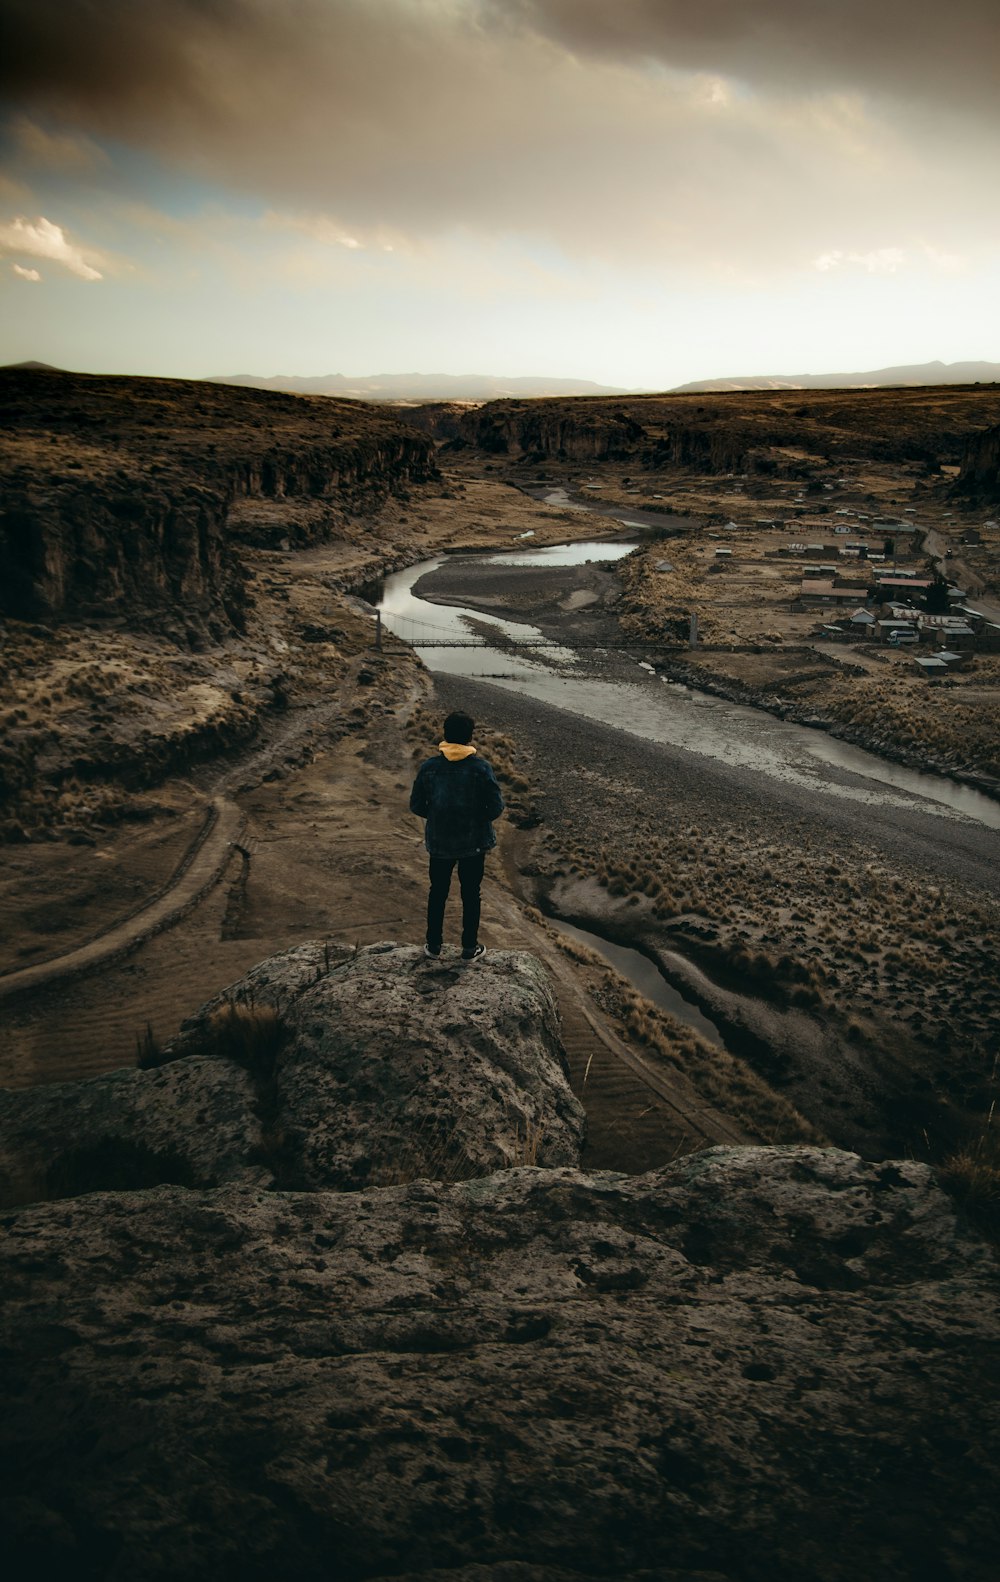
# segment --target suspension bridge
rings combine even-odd
[[[590,650],[656,650],[664,648],[664,641],[628,640],[619,635],[616,639],[573,639],[537,637],[514,635],[490,622],[489,617],[482,617],[484,626],[489,623],[491,630],[457,636],[454,629],[416,618],[392,616],[391,623],[383,620],[382,611],[376,611],[375,647],[381,649],[386,638],[394,639],[409,647],[423,649],[476,648],[497,648],[501,650],[560,650],[567,651]]]

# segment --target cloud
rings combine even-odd
[[[6,252],[47,259],[60,264],[81,280],[100,281],[104,276],[87,260],[94,254],[87,254],[68,239],[62,227],[40,216],[33,222],[21,216],[6,224],[0,224],[0,249]]]
[[[460,0],[157,0],[3,0],[8,31],[0,78],[16,113],[55,148],[114,138],[203,183],[251,195],[265,209],[327,216],[339,246],[410,248],[464,233],[496,240],[519,236],[569,255],[628,261],[655,273],[805,269],[849,234],[856,255],[877,254],[888,232],[909,248],[924,240],[930,192],[948,191],[947,211],[936,215],[933,243],[944,253],[968,253],[992,223],[982,197],[991,187],[998,149],[986,131],[997,115],[1000,11],[995,0],[955,0],[949,9],[913,11],[912,0],[850,0],[804,5],[797,0]],[[973,109],[980,119],[973,137],[962,119]]]
[[[26,268],[16,263],[12,264],[12,272],[18,277],[30,282],[37,282],[41,281],[42,277],[39,271],[33,268]]]
[[[914,5],[912,0],[697,0],[451,0],[238,0],[158,0],[156,5],[136,5],[134,0],[5,0],[5,61],[0,81],[15,98],[43,93],[75,103],[110,104],[140,110],[144,102],[192,106],[222,96],[221,113],[237,79],[224,69],[227,59],[258,77],[271,67],[280,83],[292,69],[311,77],[310,61],[345,87],[350,71],[337,71],[337,56],[370,79],[382,61],[390,78],[399,59],[421,57],[425,76],[437,58],[445,65],[462,54],[505,55],[543,50],[605,62],[657,62],[670,69],[734,78],[759,89],[805,93],[848,90],[968,106],[973,100],[994,116],[1000,96],[1000,13],[995,0],[950,0],[949,5]]]
[[[966,109],[974,102],[994,118],[1000,97],[1000,13],[995,0],[950,0],[949,5],[914,5],[913,0],[829,0],[807,5],[801,0],[605,0],[488,0],[488,9],[582,53],[606,59],[655,59],[675,68],[722,73],[761,89],[802,92],[851,90],[925,102],[948,101]]]
[[[895,273],[904,265],[905,257],[903,250],[897,247],[883,247],[863,253],[838,249],[822,254],[814,260],[814,267],[821,272],[828,272],[852,265],[870,274],[886,275]]]
[[[89,172],[107,163],[107,156],[92,140],[79,134],[54,133],[23,115],[15,117],[10,128],[15,147],[30,165],[47,169],[76,173]]]

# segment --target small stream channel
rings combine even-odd
[[[709,1042],[724,1048],[724,1041],[716,1025],[704,1015],[696,1003],[686,997],[667,980],[659,968],[638,950],[614,943],[592,932],[550,915],[549,922],[559,933],[594,950],[650,1001],[691,1027]]]

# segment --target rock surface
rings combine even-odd
[[[8,1206],[38,1199],[170,1183],[202,1188],[240,1180],[312,1189],[391,1184],[424,1176],[454,1181],[521,1164],[578,1165],[585,1117],[568,1084],[555,1003],[543,967],[527,953],[493,952],[470,967],[447,955],[432,963],[415,946],[377,945],[353,952],[312,942],[268,959],[190,1018],[156,1070],[127,1070],[77,1082],[4,1094],[0,1112],[0,1202]]]
[[[186,1186],[214,1186],[226,1181],[271,1182],[271,1173],[258,1160],[263,1140],[256,1087],[250,1075],[233,1062],[197,1056],[153,1071],[123,1070],[75,1082],[0,1093],[0,1201],[6,1206],[43,1199],[76,1196],[82,1192],[173,1183]]]
[[[991,1249],[962,1227],[925,1166],[868,1163],[831,1149],[711,1149],[644,1177],[520,1169],[447,1186],[428,1182],[350,1193],[158,1188],[35,1206],[3,1218],[3,1522],[11,1574],[230,1582],[278,1577],[512,1582],[708,1576],[738,1582],[983,1581],[996,1575],[997,1269]]]
[[[276,1169],[282,1185],[308,1188],[383,1185],[424,1175],[453,1180],[527,1163],[548,1166],[577,1165],[583,1140],[584,1112],[569,1087],[555,1002],[543,967],[527,953],[494,951],[470,967],[448,953],[433,963],[416,947],[380,943],[353,953],[330,953],[323,944],[308,944],[269,959],[186,1023],[170,1056],[210,1046],[212,1021],[226,1004],[276,1006],[289,1035],[274,1065],[272,1107],[281,1134]]]
[[[554,397],[489,401],[456,419],[453,407],[433,408],[433,431],[447,440],[535,466],[543,461],[591,463],[628,461],[635,468],[693,467],[702,472],[757,472],[801,476],[801,459],[789,463],[787,452],[791,447],[815,460],[864,457],[892,460],[959,462],[971,429],[997,423],[1000,393],[989,385],[877,390],[791,390],[594,397],[585,401]]]

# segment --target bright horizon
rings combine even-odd
[[[1,363],[32,359],[80,370],[199,378],[232,374],[366,377],[385,372],[583,379],[630,389],[658,389],[721,376],[847,372],[935,361],[1000,360],[1000,216],[991,200],[1000,153],[1000,10],[989,0],[958,0],[948,11],[903,0],[846,0],[805,9],[797,0],[707,0],[698,8],[664,0],[352,0],[164,0],[149,9],[124,0],[0,0],[5,16],[0,223]]]

